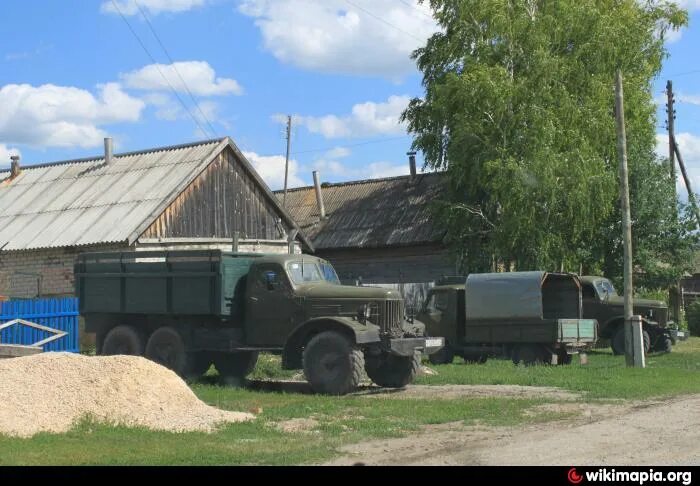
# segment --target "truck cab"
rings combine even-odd
[[[580,276],[582,287],[583,309],[583,317],[595,319],[599,322],[599,330],[601,338],[609,339],[614,354],[624,354],[624,298],[618,294],[611,281],[605,277],[597,276]],[[633,313],[642,316],[644,348],[645,352],[654,351],[671,352],[674,337],[669,328],[668,318],[669,314],[668,307],[664,302],[656,300],[633,298]]]

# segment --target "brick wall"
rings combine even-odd
[[[103,245],[96,247],[63,248],[36,250],[0,252],[0,295],[8,296],[14,298],[33,298],[39,296],[53,296],[72,295],[74,291],[73,267],[76,255],[81,252],[90,251],[109,251],[127,248],[125,246]]]

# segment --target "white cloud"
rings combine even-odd
[[[411,52],[424,44],[428,37],[438,29],[425,2],[420,5],[414,0],[409,0],[405,3],[394,0],[353,0],[356,6],[342,0],[290,0],[283,2],[276,0],[244,0],[239,7],[240,12],[255,19],[255,23],[261,32],[265,48],[281,61],[314,71],[363,75],[378,75],[391,78],[396,78],[411,72],[416,68],[410,57]]]
[[[0,169],[10,167],[10,156],[15,155],[21,155],[21,153],[18,149],[9,147],[7,145],[0,143]]]
[[[59,86],[48,84],[39,86],[11,84],[0,87],[0,139],[10,143],[49,147],[90,147],[99,145],[106,134],[99,126],[107,124],[138,121],[145,102],[127,95],[116,82],[97,86],[97,96],[82,88]]]
[[[344,147],[335,147],[325,153],[325,157],[334,159],[337,158],[343,158],[348,156],[352,153],[351,152],[348,148]]]
[[[688,104],[700,106],[700,95],[689,95],[681,93],[680,93],[676,95],[676,99],[678,102]]]
[[[184,61],[168,65],[160,64],[152,64],[128,73],[121,73],[120,77],[128,88],[153,91],[166,91],[170,89],[170,85],[178,92],[185,93],[187,85],[192,93],[199,96],[234,95],[240,95],[244,91],[235,79],[217,77],[213,68],[206,61]],[[181,80],[180,76],[185,81],[186,87]]]
[[[285,165],[285,157],[280,155],[268,156],[263,156],[253,152],[243,152],[244,156],[250,161],[258,173],[272,190],[282,189],[284,187]],[[288,187],[296,187],[306,185],[298,174],[299,170],[298,162],[294,159],[290,159],[289,163],[288,180]]]
[[[391,162],[381,161],[369,164],[367,172],[368,174],[368,178],[376,178],[391,177],[403,175],[407,175],[411,172],[408,163],[400,164],[395,164]]]
[[[693,190],[696,194],[700,194],[700,136],[686,132],[676,134],[676,140],[686,168]],[[668,157],[668,135],[664,134],[657,134],[656,137],[657,144],[656,151],[660,157]],[[684,200],[687,196],[687,191],[678,165],[676,165],[677,180],[676,185],[677,193],[683,196]]]
[[[386,102],[379,103],[371,102],[360,103],[353,106],[350,114],[342,116],[328,115],[318,117],[312,116],[294,115],[295,123],[305,126],[309,132],[320,134],[327,138],[363,137],[368,136],[405,133],[405,126],[399,120],[401,113],[407,106],[410,100],[409,96],[390,96]]]
[[[116,0],[116,7],[114,2],[110,0],[101,3],[101,11],[104,13],[118,14],[120,10],[123,15],[131,16],[139,13],[138,6],[152,14],[156,14],[169,12],[176,13],[187,11],[197,7],[203,6],[207,0],[137,0]]]
[[[193,116],[197,120],[198,124],[204,127],[218,119],[218,113],[219,105],[213,101],[207,100],[202,100],[198,101],[199,109],[192,105],[188,105],[189,109],[189,114],[184,108],[176,99],[168,95],[161,93],[150,93],[142,97],[144,101],[155,108],[155,114],[158,119],[167,121],[186,120],[191,120]],[[203,134],[206,136],[211,136],[211,134]]]

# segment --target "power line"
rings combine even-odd
[[[168,86],[197,126],[205,135],[207,132],[192,113],[169,81],[160,68],[159,64],[147,48],[141,39],[137,34],[115,1],[116,0],[111,0],[111,2],[123,20],[142,48],[151,60],[159,73]],[[215,133],[208,135],[215,137]]]
[[[405,5],[410,7],[416,10],[420,13],[426,17],[432,19],[430,20],[434,20],[433,16],[428,14],[422,9],[415,4],[410,3],[409,1],[403,0],[398,0]]]
[[[382,143],[404,139],[409,137],[409,135],[403,135],[403,136],[380,139],[372,140],[351,144],[339,145],[335,145],[322,148],[313,149],[291,152],[290,151],[290,155],[295,155],[327,151],[332,150],[338,148],[350,148],[358,146],[373,144]],[[272,156],[279,155],[278,153],[274,154],[270,154],[260,155],[266,157]]]
[[[423,43],[424,39],[420,38],[409,32],[391,23],[360,6],[356,4],[349,0],[344,0],[349,4],[354,7],[362,11],[368,15],[381,22]]]
[[[158,35],[149,19],[139,3],[135,0],[134,2],[148,26],[154,37],[155,37],[166,56],[171,63],[173,69],[179,78],[186,90],[195,106],[204,120],[205,120],[212,133],[216,134],[217,132],[201,108],[197,100],[189,88],[176,66],[176,64]]]

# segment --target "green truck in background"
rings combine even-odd
[[[570,274],[534,271],[499,273],[471,274],[467,277],[452,277],[445,279],[429,290],[426,302],[417,318],[426,324],[427,333],[446,337],[445,347],[429,357],[434,364],[451,363],[455,355],[460,355],[468,362],[485,362],[490,355],[507,355],[516,363],[533,364],[539,363],[566,364],[571,363],[571,355],[592,346],[597,341],[597,322],[593,319],[582,319],[581,286],[577,276]]]
[[[599,276],[582,276],[583,313],[584,317],[598,320],[600,338],[609,339],[614,354],[620,355],[625,353],[624,318],[624,298],[618,295],[613,285],[609,279]],[[652,351],[670,352],[677,339],[684,339],[684,332],[671,328],[668,305],[661,301],[647,299],[633,298],[633,313],[642,317],[644,353]]]
[[[213,363],[220,375],[231,381],[241,379],[251,372],[261,351],[281,353],[283,368],[301,369],[315,392],[344,395],[357,387],[364,372],[379,386],[402,387],[413,380],[420,365],[420,353],[430,354],[443,347],[444,339],[437,337],[425,338],[423,323],[405,318],[403,300],[393,291],[378,288],[341,286],[332,265],[314,256],[291,254],[250,254],[193,250],[189,251],[162,251],[87,253],[78,256],[75,266],[76,292],[87,332],[96,332],[97,353],[103,355],[122,354],[143,355],[172,369],[182,376],[191,378],[203,374]]]

